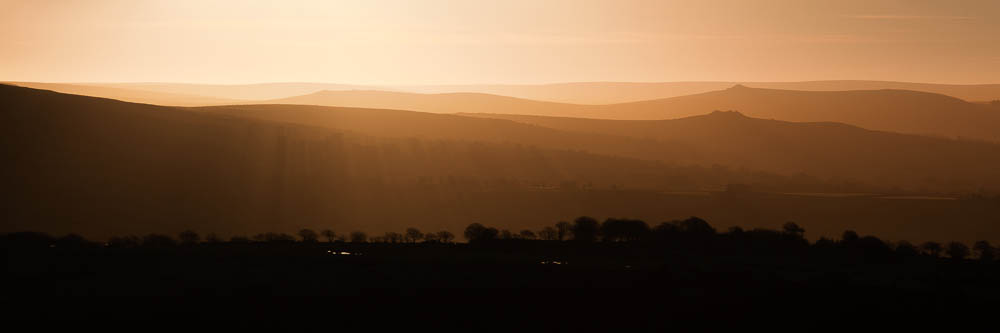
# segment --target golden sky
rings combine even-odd
[[[673,1],[663,0],[515,0],[493,1],[401,0],[227,1],[191,0],[0,0],[0,81],[253,83],[258,82],[326,82],[368,84],[544,83],[582,81],[778,81],[862,79],[952,83],[1000,83],[1000,0],[854,0],[822,1],[792,0]]]

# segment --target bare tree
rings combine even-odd
[[[337,236],[337,234],[333,231],[329,229],[324,229],[321,233],[328,241],[328,243],[332,243]]]
[[[443,243],[450,243],[454,240],[455,236],[451,233],[448,231],[441,231],[437,233],[437,238]]]
[[[299,236],[304,243],[316,243],[318,240],[319,235],[314,231],[310,229],[303,229],[298,232]]]
[[[940,254],[943,250],[942,244],[933,241],[929,241],[921,244],[921,249],[935,258],[940,256]]]
[[[422,232],[415,228],[407,228],[405,232],[405,234],[404,239],[409,243],[414,243],[418,241],[419,240],[423,239],[424,235]]]
[[[222,242],[222,238],[218,235],[215,233],[210,233],[206,235],[205,240],[208,243],[213,243],[213,244]]]
[[[598,221],[590,217],[585,216],[581,216],[574,221],[574,225],[572,227],[573,239],[577,241],[588,242],[595,242],[598,238],[600,229],[600,225]]]
[[[543,228],[538,234],[541,239],[544,240],[549,240],[549,241],[558,239],[558,231],[554,228],[550,226],[546,226],[548,227]]]
[[[403,241],[404,237],[402,234],[394,232],[386,232],[383,237],[387,243],[400,243]]]
[[[954,260],[959,261],[964,259],[970,255],[970,250],[968,246],[961,242],[953,241],[948,244],[947,249],[947,253],[950,258]]]
[[[974,243],[973,248],[980,260],[987,262],[992,262],[995,258],[995,253],[996,249],[987,241],[981,240]]]
[[[368,238],[366,233],[359,231],[355,231],[350,233],[350,241],[353,243],[363,243],[367,242]]]
[[[494,240],[498,238],[499,232],[496,228],[488,228],[478,223],[472,223],[466,227],[464,232],[464,236],[469,242],[473,242]]]
[[[557,236],[559,241],[565,240],[570,234],[572,230],[572,226],[569,222],[563,221],[559,221],[555,226],[557,230]]]
[[[525,229],[527,230],[524,230],[520,231],[518,235],[520,239],[530,240],[534,240],[538,237],[536,235],[533,231]]]
[[[178,234],[178,238],[182,244],[187,245],[192,245],[196,244],[200,241],[200,237],[197,233],[192,230],[185,230]]]
[[[783,233],[790,235],[800,238],[804,237],[805,229],[793,222],[786,222],[782,227]]]

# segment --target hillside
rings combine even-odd
[[[872,129],[906,133],[934,135],[948,137],[962,137],[1000,142],[1000,113],[986,106],[943,95],[903,90],[870,90],[825,92],[764,89],[735,86],[729,89],[673,98],[613,105],[591,114],[596,118],[623,119],[666,119],[692,116],[716,110],[737,110],[751,117],[776,119],[790,121],[830,121],[846,123]]]
[[[530,216],[503,208],[529,197],[543,195],[554,189],[587,189],[680,190],[707,187],[720,188],[731,182],[781,184],[778,176],[707,168],[670,166],[657,162],[505,143],[449,139],[474,136],[478,129],[495,128],[499,133],[535,133],[533,138],[557,137],[561,132],[507,121],[382,110],[384,124],[400,123],[414,128],[427,127],[435,122],[454,123],[472,130],[421,138],[419,132],[399,133],[372,132],[377,123],[353,123],[347,131],[187,109],[131,103],[0,85],[0,129],[4,135],[0,148],[4,161],[0,181],[9,192],[18,194],[4,201],[3,230],[37,230],[106,235],[120,233],[174,232],[188,228],[214,232],[257,232],[328,226],[379,231],[413,225],[438,228],[453,227],[453,231],[479,217],[491,221],[517,218],[538,223],[546,216],[575,214],[582,203],[575,195],[550,198]],[[639,202],[607,201],[594,212],[601,214],[635,209],[648,212],[654,209],[637,207]],[[355,114],[371,115],[381,111],[361,110]]]
[[[0,129],[5,133],[0,149],[5,161],[0,181],[14,196],[4,202],[2,230],[34,230],[60,233],[75,232],[94,238],[125,234],[174,233],[187,229],[233,235],[272,231],[291,232],[303,228],[382,232],[414,226],[424,230],[459,230],[473,221],[515,230],[545,224],[570,216],[589,215],[599,218],[624,216],[660,221],[696,215],[709,219],[716,226],[775,227],[788,220],[798,221],[814,236],[835,236],[846,228],[910,239],[980,239],[1000,235],[991,223],[1000,213],[993,201],[891,200],[869,197],[834,199],[779,194],[783,192],[865,191],[873,189],[848,181],[834,182],[801,175],[785,176],[721,166],[702,167],[660,162],[683,154],[706,161],[727,159],[712,154],[754,148],[747,144],[695,154],[706,147],[669,143],[658,138],[638,139],[624,135],[578,132],[578,128],[558,130],[511,121],[402,111],[277,105],[194,108],[161,107],[0,85]],[[948,161],[948,172],[980,177],[979,168],[995,170],[993,146],[949,146],[947,141],[890,134],[899,137],[896,148],[929,161]],[[710,127],[698,127],[697,122],[718,123],[720,119],[737,119],[733,126],[763,123],[745,131],[761,131],[773,126],[779,135],[765,135],[770,141],[794,131],[817,132],[832,128],[830,140],[843,140],[836,133],[872,132],[837,124],[801,124],[743,119],[731,113],[694,118],[665,129],[703,140],[711,139]],[[863,159],[842,167],[883,163],[862,153],[886,154],[885,147],[864,145],[847,155],[811,150],[811,156],[777,145],[766,157],[781,160],[819,158],[821,162],[799,163],[813,166],[846,156]],[[935,179],[941,188],[961,189],[963,178],[948,179],[934,167],[891,164],[878,172]],[[761,193],[730,196],[705,189],[722,189],[731,183],[748,184]],[[936,144],[959,152],[950,156],[932,148]],[[979,147],[974,162],[963,150]],[[604,150],[643,159],[595,153]],[[874,139],[884,140],[888,134],[873,132]],[[558,148],[579,145],[588,150]],[[803,145],[817,143],[804,138]]]
[[[512,120],[567,131],[631,137],[638,139],[653,140],[669,146],[684,147],[683,157],[704,164],[721,164],[788,174],[799,172],[822,177],[846,178],[910,188],[943,188],[953,186],[964,187],[968,191],[980,186],[991,188],[999,184],[993,165],[1000,165],[1000,145],[926,137],[868,130],[839,123],[822,122],[800,123],[752,118],[737,112],[714,112],[710,114],[671,120],[645,121],[610,120],[513,115],[468,114],[468,116]]]
[[[335,91],[325,90],[311,94],[264,101],[260,104],[289,104],[390,109],[440,113],[478,112],[563,116],[586,115],[591,106],[546,102],[480,93],[456,93],[424,94],[401,92],[366,90]]]
[[[1000,99],[1000,84],[971,84],[967,85],[855,80],[827,80],[823,81],[773,82],[702,81],[686,82],[577,82],[531,85],[463,85],[411,86],[391,87],[396,90],[423,93],[472,92],[501,95],[535,100],[581,104],[613,104],[674,97],[702,93],[724,89],[738,84],[760,88],[788,90],[817,91],[872,90],[890,89],[918,91],[948,95],[968,101],[984,101]]]
[[[241,103],[238,99],[233,99],[205,96],[194,93],[190,94],[165,92],[127,88],[109,87],[87,84],[72,84],[25,82],[0,82],[28,88],[51,90],[62,93],[114,99],[129,102],[162,105],[187,106],[220,105]]]
[[[966,102],[955,98],[937,94],[899,90],[832,91],[826,92],[779,90],[734,86],[724,90],[672,98],[610,105],[584,105],[544,102],[485,94],[461,93],[437,94],[420,94],[378,91],[324,91],[302,96],[267,101],[268,104],[294,104],[394,109],[441,113],[480,113],[513,114],[589,118],[646,120],[669,119],[705,114],[715,110],[736,110],[751,117],[801,122],[816,122],[827,121],[845,123],[869,129],[955,138],[962,138],[1000,142],[1000,109],[984,104]]]
[[[261,100],[276,99],[313,93],[318,91],[329,90],[374,89],[368,86],[343,84],[296,82],[287,82],[244,84],[205,84],[183,83],[161,83],[155,82],[143,83],[94,83],[89,85],[104,87],[131,89],[173,94],[190,94],[212,96],[217,98],[237,100]]]

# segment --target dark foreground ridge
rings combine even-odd
[[[846,230],[840,240],[820,239],[812,243],[804,238],[805,229],[788,222],[781,231],[763,229],[716,231],[707,221],[694,217],[651,227],[641,220],[609,219],[601,223],[586,216],[536,231],[509,232],[473,223],[462,233],[469,243],[454,243],[450,232],[424,233],[416,229],[370,238],[360,231],[341,236],[331,231],[302,230],[297,237],[272,233],[223,241],[213,234],[203,238],[191,230],[176,237],[153,234],[142,237],[115,237],[101,244],[72,235],[56,238],[40,233],[25,232],[4,234],[1,245],[6,256],[4,294],[11,296],[90,295],[227,295],[250,296],[295,295],[364,296],[375,292],[424,296],[436,289],[497,288],[520,292],[542,288],[562,289],[589,288],[587,293],[631,296],[652,295],[691,311],[724,305],[730,309],[747,309],[764,304],[805,305],[828,312],[877,311],[933,311],[990,302],[1000,296],[997,280],[1000,276],[994,248],[987,242],[977,242],[972,249],[958,241],[946,245],[930,242],[917,246],[904,242],[890,243]]]

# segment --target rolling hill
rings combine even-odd
[[[819,91],[872,90],[892,89],[897,90],[910,90],[948,95],[968,101],[987,101],[1000,99],[1000,84],[942,84],[855,80],[826,80],[824,81],[778,82],[699,81],[689,82],[580,82],[528,85],[451,85],[429,86],[408,86],[392,87],[393,90],[424,93],[473,92],[500,95],[544,101],[580,104],[613,104],[674,97],[702,93],[724,89],[738,84],[760,88],[787,90]]]
[[[389,110],[273,105],[186,108],[146,105],[0,85],[0,154],[4,159],[0,181],[12,196],[4,200],[1,231],[32,230],[103,237],[115,234],[174,233],[187,229],[233,235],[270,231],[291,232],[303,228],[382,232],[410,227],[457,232],[472,221],[513,229],[538,226],[581,215],[642,218],[652,222],[695,215],[707,218],[716,226],[773,227],[795,219],[815,236],[834,236],[845,228],[911,239],[978,239],[1000,235],[992,223],[1000,212],[992,202],[890,200],[874,198],[823,199],[779,194],[791,191],[860,191],[864,186],[836,183],[801,175],[788,176],[721,166],[698,166],[663,162],[671,160],[738,161],[759,153],[771,163],[795,163],[792,168],[815,167],[840,159],[849,160],[820,170],[845,175],[871,169],[876,176],[920,182],[907,184],[961,190],[972,177],[980,185],[995,184],[996,158],[995,146],[869,131],[841,124],[803,124],[751,119],[727,112],[665,122],[597,121],[624,124],[600,134],[591,129],[568,126],[565,131],[507,120]],[[730,196],[703,190],[734,183],[748,184],[760,191],[780,192]],[[813,149],[825,144],[844,143],[843,150]],[[627,132],[649,128],[643,139]],[[759,136],[758,141],[741,143],[748,135]]]
[[[803,173],[824,179],[850,180],[883,186],[936,191],[960,190],[969,191],[982,187],[993,188],[1000,184],[1000,176],[994,172],[994,166],[1000,166],[1000,145],[875,131],[838,123],[826,122],[803,123],[751,118],[736,112],[719,112],[673,120],[649,121],[626,121],[509,115],[479,115],[463,121],[453,115],[384,110],[286,105],[249,105],[196,108],[200,111],[277,122],[287,122],[378,136],[417,137],[432,139],[483,141],[529,145],[545,148],[585,151],[597,154],[659,161],[681,165],[724,165],[787,175]],[[473,118],[488,118],[510,120],[533,126],[517,126],[512,122],[472,122]]]
[[[877,90],[887,89],[917,91],[942,94],[969,101],[988,101],[1000,99],[1000,84],[944,84],[856,80],[823,80],[825,81],[770,82],[706,81],[678,82],[577,82],[548,84],[444,85],[425,85],[391,86],[296,82],[278,83],[232,84],[146,83],[78,83],[74,85],[114,88],[171,94],[200,95],[222,99],[259,101],[284,98],[313,93],[324,90],[374,90],[432,94],[451,93],[480,93],[543,101],[576,104],[617,104],[690,95],[725,89],[738,84],[759,88],[789,90],[816,91]]]
[[[989,105],[967,102],[944,95],[902,90],[871,90],[822,92],[764,89],[735,86],[728,89],[693,95],[629,103],[605,105],[585,105],[543,102],[494,95],[466,93],[434,94],[421,94],[375,91],[324,91],[307,95],[268,101],[266,103],[385,108],[443,113],[480,113],[515,114],[590,118],[644,120],[671,119],[703,114],[716,110],[735,110],[752,117],[804,122],[828,121],[846,123],[870,129],[904,133],[984,140],[1000,142],[1000,109]]]
[[[870,129],[956,138],[960,137],[1000,142],[1000,110],[939,94],[902,90],[815,91],[798,91],[751,88],[743,86],[735,86],[729,89],[699,94],[665,99],[613,105],[594,113],[594,118],[625,119],[665,119],[692,116],[715,110],[737,110],[751,117],[776,119],[790,121],[830,121],[846,123]]]
[[[559,131],[508,121],[390,110],[342,110],[341,120],[358,119],[341,130],[318,126],[296,125],[293,121],[270,121],[247,114],[233,115],[228,108],[193,109],[130,103],[5,85],[0,85],[0,128],[3,134],[0,150],[5,162],[0,173],[0,182],[13,196],[3,202],[2,229],[76,232],[104,237],[117,233],[176,232],[185,229],[230,233],[331,227],[384,231],[415,225],[425,228],[450,228],[454,233],[474,219],[538,222],[544,216],[578,214],[579,196],[555,197],[542,201],[551,207],[537,207],[537,217],[503,209],[528,197],[549,196],[552,189],[628,189],[649,191],[676,188],[720,187],[730,182],[779,183],[780,177],[737,171],[665,165],[659,162],[507,143],[501,136],[522,134],[534,140],[559,138]],[[612,200],[594,213],[645,209],[632,203]],[[410,132],[385,131],[384,123],[417,129]],[[491,128],[494,134],[480,135]]]
[[[25,82],[0,82],[29,88],[50,90],[68,94],[82,95],[120,100],[129,102],[162,105],[187,106],[220,105],[241,103],[241,100],[206,96],[195,94],[188,94],[164,92],[129,88],[107,87],[89,84],[72,84]]]

